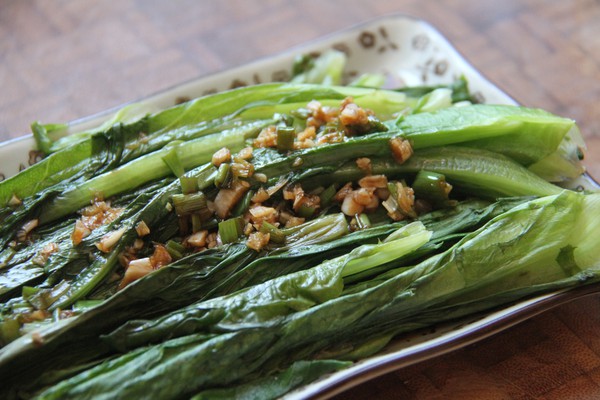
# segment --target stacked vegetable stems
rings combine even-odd
[[[0,342],[0,369],[2,398],[134,398],[150,392],[154,398],[275,398],[381,350],[398,334],[514,302],[529,296],[598,281],[597,224],[590,216],[600,214],[600,195],[564,188],[583,174],[581,140],[574,121],[540,110],[514,106],[473,104],[464,78],[450,85],[392,90],[304,83],[316,78],[323,83],[322,68],[335,68],[324,76],[339,81],[339,55],[329,53],[323,66],[301,62],[295,82],[258,85],[202,97],[162,111],[137,116],[124,110],[108,123],[84,132],[69,132],[68,126],[33,124],[38,145],[48,154],[41,162],[0,184]],[[365,77],[362,84],[379,80]]]

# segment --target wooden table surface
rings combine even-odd
[[[0,141],[27,133],[30,121],[60,122],[85,116],[152,93],[203,74],[229,68],[382,15],[404,13],[425,19],[441,30],[476,67],[523,104],[542,108],[576,119],[588,143],[587,166],[592,175],[600,176],[600,0],[565,1],[561,0],[502,1],[454,0],[443,2],[415,0],[326,1],[322,0],[166,1],[121,0],[117,1],[66,0],[62,1],[0,0]],[[600,300],[594,295],[554,309],[486,340],[438,358],[393,372],[344,393],[338,398],[421,399],[600,399]]]

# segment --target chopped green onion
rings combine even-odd
[[[178,155],[176,147],[173,147],[170,152],[165,153],[167,154],[161,158],[167,165],[171,170],[175,176],[180,177],[184,175],[185,171]]]
[[[266,221],[263,221],[260,228],[261,233],[270,233],[270,241],[275,242],[273,243],[281,244],[285,243],[286,236],[282,230],[273,225]]]
[[[195,233],[201,230],[202,228],[202,219],[201,214],[192,214],[191,218],[192,224],[192,233]]]
[[[453,186],[447,183],[444,175],[423,170],[418,172],[412,186],[416,197],[424,199],[430,202],[435,207],[443,207],[447,206],[449,202],[449,198],[448,196]]]
[[[210,163],[205,165],[204,169],[195,175],[193,175],[197,180],[197,184],[198,190],[204,190],[208,188],[213,185],[217,173],[217,169]]]
[[[227,163],[222,163],[219,167],[215,178],[214,183],[217,188],[230,188],[232,180],[232,176],[231,165]]]
[[[242,198],[235,206],[232,211],[232,215],[233,217],[237,217],[243,215],[248,209],[250,205],[252,197],[254,196],[255,192],[256,191],[250,190],[245,193],[245,194]]]
[[[208,210],[206,197],[203,192],[198,192],[191,194],[176,194],[172,196],[172,200],[178,216],[182,216],[189,215],[195,213],[205,213],[206,210]]]
[[[280,151],[288,151],[293,150],[294,146],[294,142],[296,135],[294,127],[277,127],[277,149]]]
[[[239,236],[241,236],[243,232],[243,218],[239,217],[235,217],[221,222],[217,225],[219,226],[218,231],[220,237],[223,244],[232,243],[238,240]]]
[[[303,218],[308,218],[312,217],[316,210],[316,208],[302,204],[297,211],[298,216],[299,216]]]
[[[337,192],[336,186],[332,184],[324,190],[319,195],[320,199],[320,203],[322,207],[325,207],[329,205]]]
[[[366,214],[362,213],[355,215],[356,223],[358,229],[366,229],[372,227],[371,222],[369,218]]]
[[[397,182],[391,181],[387,184],[388,191],[390,192],[390,197],[394,199],[397,199],[398,197],[398,191],[396,183]]]
[[[166,244],[165,247],[166,249],[173,259],[177,260],[182,258],[184,253],[185,253],[185,247],[178,243],[173,240],[169,240]]]
[[[183,194],[190,194],[198,191],[198,180],[197,178],[184,175],[183,175],[179,178]]]

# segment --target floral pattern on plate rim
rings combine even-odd
[[[375,57],[380,57],[386,53],[405,51],[419,54],[414,64],[403,72],[410,74],[413,82],[407,82],[402,70],[393,72],[385,68],[381,71],[388,77],[387,87],[398,87],[416,83],[414,77],[418,78],[418,84],[427,84],[434,76],[436,82],[449,81],[458,77],[460,73],[454,69],[447,57],[427,31],[417,31],[412,35],[404,40],[408,45],[402,44],[388,32],[390,27],[383,24],[360,30],[342,40],[337,41],[324,48],[317,46],[312,50],[308,49],[307,53],[313,56],[317,56],[329,48],[344,52],[347,56],[350,64],[358,58],[366,55],[371,60]],[[179,104],[196,97],[212,94],[223,90],[269,82],[285,82],[291,78],[291,65],[287,63],[271,71],[263,71],[260,64],[249,73],[245,71],[244,76],[237,76],[231,79],[228,84],[221,86],[211,86],[211,76],[203,77],[199,81],[206,81],[205,88],[199,92],[180,95],[172,99],[171,104]],[[18,165],[19,172],[41,160],[45,155],[41,152],[32,148],[26,157],[21,156],[17,158],[28,161],[20,161]],[[349,69],[345,73],[344,80],[349,81],[368,70]],[[474,96],[479,103],[485,100],[480,91],[475,91]],[[0,181],[7,179],[11,174],[0,170]],[[371,61],[372,65],[379,64]]]

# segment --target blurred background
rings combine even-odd
[[[31,121],[62,122],[92,114],[154,93],[182,82],[280,52],[291,47],[380,16],[401,13],[425,19],[441,31],[471,63],[492,81],[524,105],[543,108],[578,121],[588,144],[587,167],[592,174],[600,178],[600,0],[501,0],[451,0],[445,1],[391,0],[238,0],[204,1],[110,0],[0,0],[0,141],[28,134]],[[478,344],[444,357],[387,375],[347,393],[342,397],[431,398],[561,398],[579,386],[584,399],[593,392],[600,397],[600,306],[597,298],[588,298],[560,308]]]

